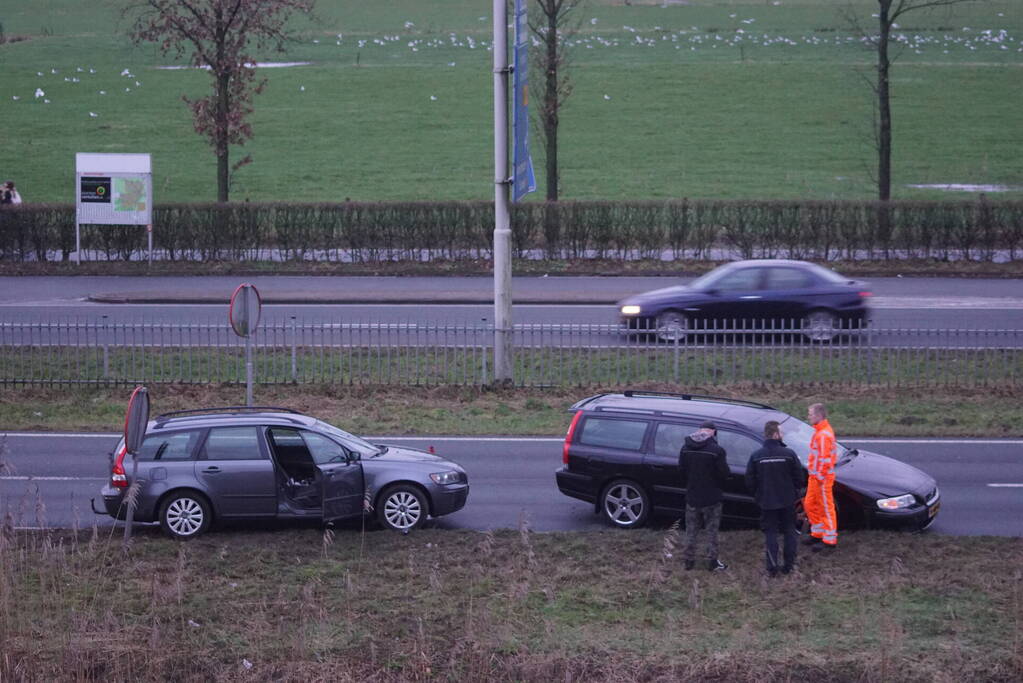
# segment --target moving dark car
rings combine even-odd
[[[780,421],[786,445],[794,450],[806,468],[813,427],[764,404],[706,396],[627,391],[591,396],[571,406],[574,414],[563,448],[563,465],[555,474],[561,493],[590,503],[614,526],[625,528],[639,527],[653,514],[683,518],[686,492],[678,480],[678,458],[685,436],[695,431],[705,419],[717,424],[717,442],[726,449],[730,475],[724,494],[723,517],[746,522],[759,520],[759,510],[743,479],[750,454],[761,446],[764,423],[771,420]],[[926,473],[884,455],[838,446],[838,461],[835,471],[834,497],[841,528],[852,526],[883,527],[919,530],[930,526],[941,505],[936,481]]]
[[[800,330],[812,341],[830,341],[842,330],[857,329],[868,318],[867,300],[871,295],[866,283],[845,278],[830,270],[809,262],[786,260],[749,260],[727,264],[711,271],[689,284],[660,289],[628,297],[617,304],[621,323],[629,330],[648,331],[667,341],[677,341],[691,331],[724,327],[728,323],[754,323],[759,327]]]
[[[421,526],[427,519],[455,512],[466,504],[469,487],[465,471],[455,463],[426,452],[403,447],[376,445],[316,419],[288,409],[231,407],[172,412],[150,421],[138,455],[136,474],[125,451],[123,438],[111,454],[110,481],[102,490],[103,512],[123,521],[127,513],[126,495],[133,480],[139,482],[135,522],[158,522],[169,536],[182,539],[196,536],[206,531],[214,520],[245,519],[312,519],[327,522],[374,513],[382,527],[405,531]]]

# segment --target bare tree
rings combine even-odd
[[[266,79],[256,79],[254,49],[283,51],[285,42],[291,37],[286,25],[293,12],[311,12],[314,0],[142,0],[128,6],[124,13],[133,18],[132,37],[135,43],[155,42],[163,54],[180,58],[187,53],[191,66],[209,69],[212,82],[212,92],[209,96],[193,100],[182,96],[192,112],[196,132],[206,137],[217,158],[217,200],[225,203],[229,199],[230,172],[252,160],[247,156],[232,167],[229,162],[229,146],[243,144],[254,135],[246,117],[253,111],[252,98],[263,90]]]
[[[879,201],[888,201],[891,197],[892,115],[890,101],[890,69],[898,55],[892,56],[891,41],[893,27],[897,29],[897,21],[909,12],[971,2],[977,0],[877,0],[879,10],[876,16],[878,20],[878,32],[874,34],[863,29],[858,19],[848,7],[844,12],[854,27],[877,54],[876,80],[872,85],[876,100],[875,142],[878,154],[877,182]]]
[[[578,31],[581,19],[576,11],[586,0],[534,0],[539,13],[531,13],[529,20],[530,31],[539,40],[539,47],[532,50],[531,61],[536,72],[543,77],[529,79],[535,102],[539,102],[537,113],[544,144],[546,180],[546,200],[552,202],[559,201],[559,189],[558,133],[561,109],[573,88],[568,72],[569,62],[568,40]]]

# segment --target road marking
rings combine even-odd
[[[5,436],[23,438],[42,438],[49,437],[72,438],[111,438],[123,436],[121,433],[79,433],[57,432],[50,433],[36,432],[0,432],[0,438]]]
[[[960,444],[987,445],[1023,445],[1023,439],[984,439],[950,438],[858,438],[844,438],[841,443],[860,444],[927,444],[950,445]],[[408,436],[370,435],[361,438],[372,440],[383,440],[399,442],[408,441],[495,442],[540,442],[563,443],[564,437],[468,436]],[[32,432],[0,432],[0,439],[4,436],[22,438],[115,438],[123,435],[120,433],[83,433],[61,432],[48,433]]]
[[[997,488],[1023,488],[1023,483],[990,483],[986,486]]]
[[[0,477],[0,481],[106,481],[106,478],[94,477],[79,477],[57,476],[22,476],[6,475]]]
[[[964,439],[930,438],[913,439],[909,438],[892,438],[888,439],[878,438],[846,438],[841,441],[845,443],[870,444],[959,444],[992,445],[1023,445],[1023,440],[1017,439]]]

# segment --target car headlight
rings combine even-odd
[[[641,311],[641,307],[637,305],[626,305],[622,306],[620,310],[622,315],[638,315]]]
[[[447,472],[433,473],[429,475],[432,481],[441,485],[462,483],[465,479],[464,473],[455,471],[445,471]]]
[[[882,509],[889,510],[900,509],[909,507],[917,501],[914,496],[910,494],[906,494],[899,496],[877,500],[877,506]]]

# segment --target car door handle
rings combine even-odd
[[[218,473],[221,471],[219,467],[213,466],[211,466],[204,469],[202,473]]]
[[[748,295],[744,296],[739,297],[744,300],[754,300],[763,298],[759,295]]]

